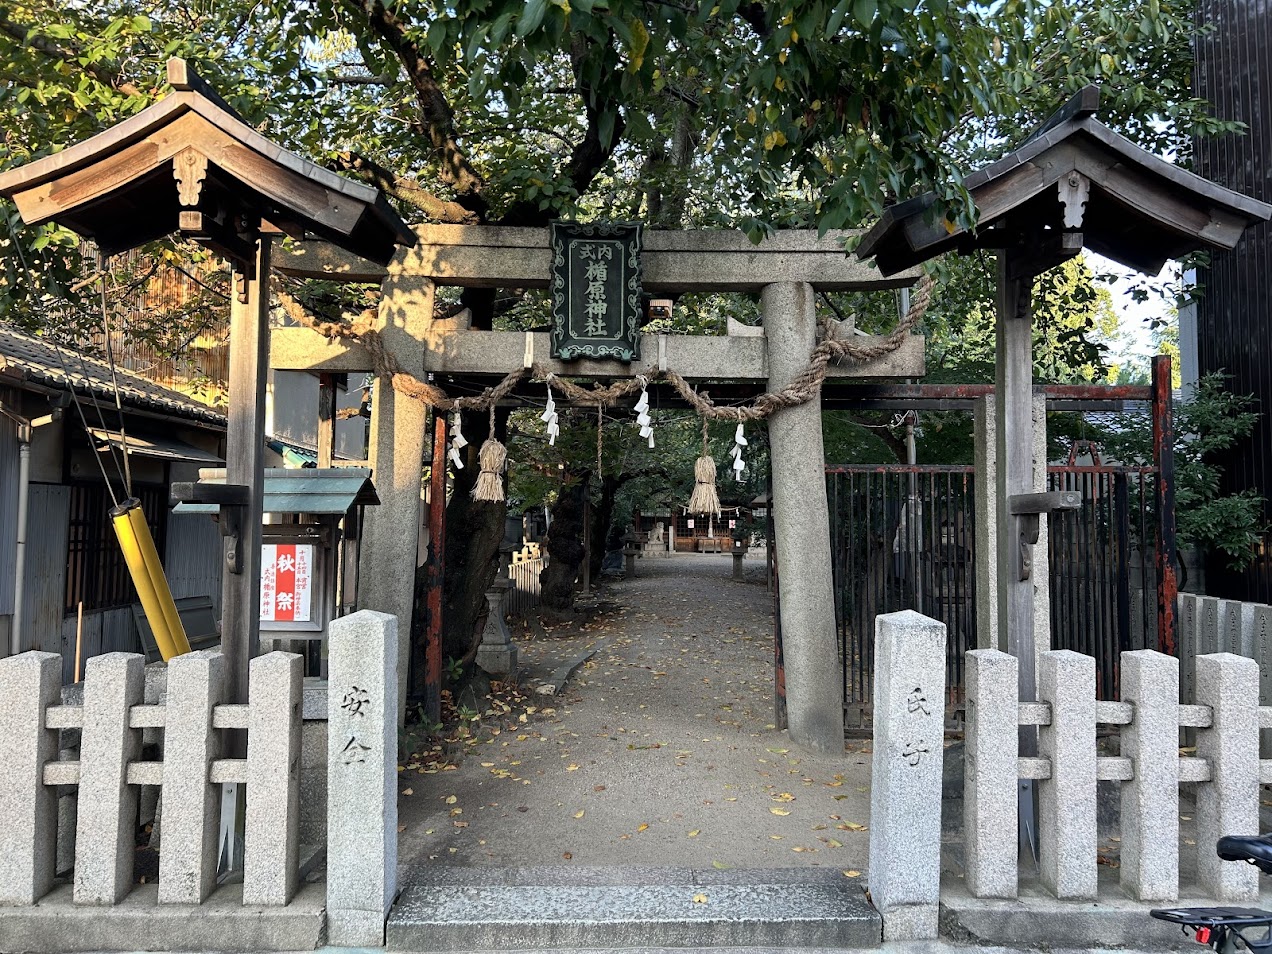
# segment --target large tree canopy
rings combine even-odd
[[[558,216],[640,217],[657,224],[728,225],[759,233],[778,224],[831,228],[864,224],[887,203],[921,190],[936,189],[950,217],[971,220],[960,171],[995,155],[1083,83],[1103,82],[1110,121],[1143,143],[1183,157],[1196,126],[1216,127],[1190,93],[1190,5],[1180,0],[1053,3],[1048,0],[1007,0],[991,6],[942,0],[774,0],[762,3],[631,0],[312,0],[224,0],[217,3],[53,0],[0,4],[0,116],[6,132],[0,165],[11,166],[63,148],[144,107],[162,93],[163,59],[182,54],[270,137],[384,188],[414,220],[539,224]],[[43,283],[65,289],[69,278],[55,247],[70,240],[49,227],[22,235]],[[0,310],[27,294],[10,248]]]

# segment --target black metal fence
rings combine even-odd
[[[976,613],[974,594],[975,550],[974,470],[969,466],[862,465],[827,468],[839,646],[843,665],[846,725],[863,726],[873,684],[874,619],[878,615],[910,608],[946,623],[949,641],[947,660],[947,703],[956,704],[962,700],[964,652],[975,645]]]
[[[879,614],[911,609],[947,624],[947,708],[956,712],[964,697],[964,653],[977,644],[974,470],[971,466],[856,465],[827,468],[838,637],[842,663],[847,727],[865,726],[873,689],[874,619]],[[1093,655],[1097,661],[1097,686],[1101,699],[1117,698],[1118,660],[1121,650],[1157,647],[1157,581],[1154,566],[1154,469],[1097,464],[1049,466],[1049,489],[1079,491],[1083,500],[1082,509],[1053,515],[1048,523],[1048,543],[1051,646]]]
[[[1101,699],[1118,699],[1118,660],[1121,651],[1157,647],[1156,573],[1154,563],[1153,483],[1156,476],[1154,469],[1103,465],[1080,466],[1070,465],[1048,467],[1049,489],[1079,491],[1083,501],[1081,510],[1056,512],[1048,520],[1048,551],[1050,566],[1050,615],[1052,648],[1069,649],[1096,657],[1097,692]]]

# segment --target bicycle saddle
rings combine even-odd
[[[1272,874],[1272,834],[1262,836],[1225,836],[1220,838],[1216,846],[1217,856],[1226,861],[1245,861],[1255,865],[1265,873]]]

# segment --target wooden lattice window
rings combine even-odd
[[[64,613],[73,615],[82,599],[85,612],[125,606],[136,601],[137,597],[110,520],[109,513],[113,505],[106,488],[100,483],[71,484],[69,500],[68,548]],[[158,552],[163,555],[168,510],[165,488],[161,486],[135,486],[134,495],[140,500]]]

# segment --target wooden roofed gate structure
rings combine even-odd
[[[268,276],[274,234],[314,234],[376,262],[387,262],[398,245],[414,243],[414,236],[377,190],[343,178],[289,152],[256,132],[180,59],[168,62],[168,80],[173,92],[141,112],[80,144],[0,175],[0,194],[13,200],[27,225],[56,222],[95,242],[104,254],[119,253],[174,232],[201,243],[227,260],[232,267],[230,381],[226,456],[229,488],[223,501],[232,517],[221,521],[225,552],[222,610],[222,648],[231,661],[231,699],[246,702],[247,662],[260,651],[257,609],[259,605],[265,389],[269,306]]]
[[[1046,491],[1045,415],[1033,393],[1031,294],[1035,276],[1088,248],[1127,267],[1155,276],[1168,261],[1202,249],[1232,249],[1250,225],[1272,218],[1272,206],[1216,185],[1130,142],[1098,120],[1099,88],[1083,88],[1011,154],[965,178],[980,217],[975,229],[954,226],[940,215],[934,193],[917,197],[890,207],[857,247],[858,257],[873,259],[884,274],[903,272],[946,252],[997,252],[996,384],[994,397],[980,399],[976,413],[977,506],[978,648],[1005,650],[1018,658],[1020,701],[1036,702],[1036,657],[1049,649],[1045,538],[1048,512],[1079,506],[1074,494]],[[1155,481],[1158,546],[1158,637],[1160,651],[1177,655],[1174,476],[1172,464]],[[1037,813],[1032,780],[1022,778],[1018,833],[1023,855],[1038,858]],[[1153,383],[1166,410],[1152,436],[1156,448],[1173,445],[1168,379]],[[1037,726],[1020,727],[1020,756],[1037,755]]]

